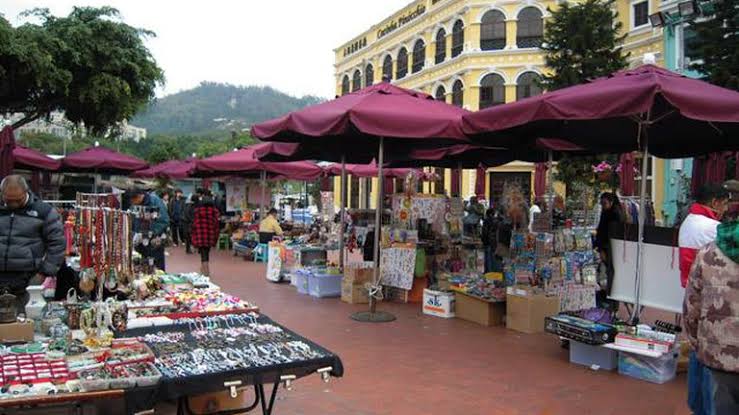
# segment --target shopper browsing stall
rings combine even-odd
[[[64,260],[64,253],[66,244],[61,220],[55,209],[32,194],[25,179],[17,175],[6,176],[0,185],[0,271],[0,294],[6,291],[16,296],[16,306],[19,313],[23,312],[29,296],[26,290],[32,277],[38,274],[43,277],[55,277]]]
[[[206,190],[203,196],[195,206],[191,231],[192,245],[197,248],[201,258],[201,273],[206,276],[210,276],[209,267],[209,256],[211,248],[215,246],[219,237],[220,213],[210,192]]]
[[[684,305],[684,311],[686,331],[695,355],[696,359],[709,371],[710,375],[701,379],[710,379],[710,388],[703,384],[700,391],[689,390],[690,407],[696,413],[735,414],[739,412],[739,346],[735,340],[739,337],[739,246],[739,222],[718,225],[716,242],[711,243],[698,253],[688,279],[688,283]],[[696,399],[702,406],[702,411],[696,411]],[[695,387],[693,380],[689,379],[689,388]],[[695,378],[696,374],[692,373],[690,378]],[[691,363],[691,370],[696,369]],[[696,398],[696,392],[701,393]]]
[[[133,189],[131,196],[131,203],[135,206],[140,206],[153,211],[153,215],[146,231],[146,235],[142,235],[141,243],[138,249],[143,255],[153,258],[155,266],[161,270],[165,271],[165,254],[164,241],[169,224],[169,220],[168,209],[162,200],[153,192],[148,192],[142,189]],[[135,223],[134,228],[136,232],[140,233],[144,231],[142,228],[142,219],[139,218]]]
[[[472,196],[470,199],[468,204],[465,209],[467,213],[463,220],[464,230],[465,234],[472,236],[479,230],[480,222],[483,218],[485,213],[485,209],[476,196]]]
[[[597,228],[594,247],[599,253],[602,263],[605,267],[606,279],[605,286],[601,286],[601,290],[599,293],[599,302],[604,301],[608,295],[610,295],[614,274],[612,251],[610,241],[610,229],[612,225],[619,224],[624,222],[623,210],[616,194],[612,193],[603,193],[600,198],[601,210],[600,220]]]
[[[184,234],[182,226],[182,221],[185,205],[185,199],[182,190],[176,189],[174,198],[170,202],[168,207],[169,211],[172,239],[174,246],[178,246],[181,240],[184,240]]]
[[[283,231],[281,227],[277,218],[278,213],[276,209],[271,208],[268,213],[267,217],[264,218],[260,223],[259,229],[260,239],[260,243],[266,243],[270,241],[273,236],[283,236]]]
[[[486,273],[491,272],[498,271],[499,265],[496,259],[496,252],[498,241],[498,230],[500,223],[500,219],[494,208],[487,209],[485,218],[483,222],[481,237],[484,248],[485,263],[484,270]]]

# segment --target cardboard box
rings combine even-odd
[[[503,324],[505,313],[505,303],[501,302],[493,302],[489,301],[462,293],[456,293],[456,317],[469,321],[475,322],[487,326],[498,326]]]
[[[365,284],[355,284],[351,281],[347,280],[346,276],[341,285],[341,301],[351,304],[369,304],[369,299],[368,292],[364,285]]]
[[[22,323],[20,322],[4,324],[0,324],[0,342],[4,343],[23,342],[32,342],[34,339],[34,324],[30,320]]]
[[[456,314],[456,302],[455,293],[451,292],[444,292],[427,289],[424,289],[422,310],[424,314],[426,314],[443,318],[453,318]]]
[[[506,309],[507,312],[506,323],[507,328],[528,334],[544,332],[544,318],[559,313],[560,298],[556,296],[548,296],[531,292],[526,292],[527,295],[523,296],[515,294],[509,292],[507,296]]]
[[[621,333],[616,336],[615,341],[616,345],[637,350],[654,351],[662,353],[667,353],[674,348],[674,343],[652,339],[634,336]]]
[[[361,262],[359,263],[349,263],[345,265],[344,280],[353,282],[355,284],[364,284],[373,280],[374,274],[374,264],[371,262]]]

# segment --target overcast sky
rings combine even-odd
[[[203,81],[212,81],[243,85],[268,85],[292,95],[311,94],[331,98],[335,92],[333,73],[334,49],[406,5],[411,0],[200,0],[76,0],[0,0],[0,12],[15,25],[19,24],[18,15],[24,10],[36,7],[48,7],[55,15],[67,15],[73,6],[92,6],[109,5],[119,9],[125,22],[133,26],[145,28],[156,32],[157,37],[146,42],[166,76],[167,82],[160,96],[191,88]]]

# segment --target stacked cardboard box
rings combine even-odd
[[[341,297],[342,301],[352,304],[365,304],[369,302],[368,292],[365,284],[372,281],[374,270],[372,262],[357,262],[355,263],[350,263],[345,266],[345,271],[341,288]]]

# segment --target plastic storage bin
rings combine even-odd
[[[343,275],[339,274],[338,275],[332,274],[313,274],[308,277],[308,291],[311,296],[320,298],[331,297],[341,297],[341,284]]]
[[[308,294],[308,279],[309,273],[301,270],[294,272],[291,277],[291,283],[296,286],[299,293],[304,294]]]
[[[632,353],[624,352],[619,352],[618,370],[620,374],[659,384],[665,383],[675,378],[679,353],[674,350],[657,358],[648,357]]]
[[[618,368],[618,351],[610,349],[604,347],[594,346],[575,341],[570,341],[570,363],[587,366],[593,368],[596,366],[600,369],[605,370],[614,370]]]

